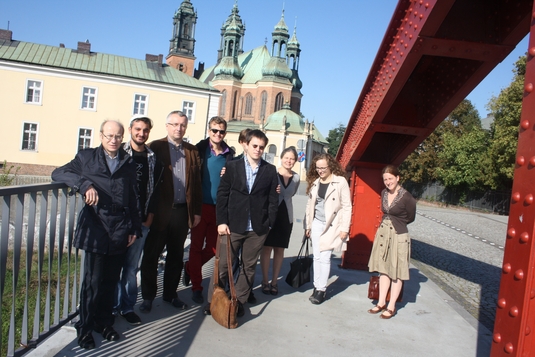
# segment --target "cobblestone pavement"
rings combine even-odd
[[[492,332],[494,323],[496,303],[499,287],[503,257],[503,249],[505,242],[508,217],[490,214],[469,211],[462,209],[436,207],[425,203],[418,203],[416,221],[409,225],[409,232],[412,239],[412,263],[439,286]]]

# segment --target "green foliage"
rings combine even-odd
[[[2,168],[2,172],[0,174],[0,186],[8,186],[12,184],[15,179],[17,174],[20,169],[20,167],[16,167],[16,169],[14,165],[7,166],[7,160],[4,160]],[[13,174],[13,169],[15,169],[15,171]]]
[[[459,190],[462,196],[466,196],[467,191],[480,191],[483,189],[485,180],[484,171],[482,160],[486,153],[488,140],[488,134],[482,129],[476,127],[462,135],[458,136],[451,132],[444,133],[444,148],[438,155],[442,165],[436,169],[437,177],[446,187]]]
[[[478,112],[469,100],[463,100],[452,112],[435,130],[431,135],[420,144],[414,152],[410,154],[404,162],[400,166],[400,172],[404,180],[409,180],[416,183],[432,182],[440,179],[436,169],[444,166],[444,157],[440,155],[445,149],[445,145],[444,138],[446,134],[450,134],[457,139],[470,131],[482,128]]]
[[[494,116],[494,121],[491,126],[491,136],[486,163],[487,171],[487,178],[486,183],[493,189],[510,189],[512,185],[518,137],[518,130],[520,119],[524,89],[524,79],[526,67],[526,56],[523,56],[515,63],[514,76],[512,83],[507,88],[503,89],[498,96],[491,99],[488,106]]]
[[[337,153],[341,142],[343,138],[346,128],[343,124],[338,124],[338,127],[335,128],[330,130],[327,138],[325,139],[327,140],[329,144],[328,149],[328,154],[333,155],[331,156],[336,156]]]

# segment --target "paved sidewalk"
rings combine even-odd
[[[366,311],[373,306],[367,295],[369,273],[364,271],[344,270],[338,268],[340,257],[333,258],[330,282],[327,292],[328,300],[318,307],[307,301],[313,285],[309,283],[296,291],[284,282],[290,263],[298,252],[303,232],[301,221],[295,223],[290,246],[286,254],[279,282],[279,296],[263,295],[260,289],[260,270],[258,266],[255,293],[258,300],[257,305],[246,304],[246,315],[239,319],[240,326],[234,330],[227,330],[220,326],[210,317],[202,314],[202,306],[191,302],[191,290],[179,285],[179,297],[191,306],[186,311],[179,311],[161,301],[161,292],[154,302],[152,311],[149,315],[140,314],[144,323],[139,326],[130,326],[121,318],[116,319],[115,328],[122,334],[119,342],[104,342],[99,334],[94,333],[98,348],[88,351],[82,350],[77,346],[75,329],[70,326],[64,327],[26,356],[211,356],[372,356],[384,357],[393,356],[488,356],[490,352],[491,332],[481,325],[436,285],[413,266],[410,271],[411,279],[406,283],[403,302],[398,304],[398,314],[390,320],[382,320],[376,315],[370,315]],[[302,218],[306,201],[306,196],[295,196],[294,201],[295,217]],[[203,284],[206,291],[213,264],[205,265]]]

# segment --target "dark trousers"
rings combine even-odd
[[[97,254],[98,253],[85,252],[84,263],[84,270],[83,279],[80,296],[79,319],[75,326],[79,334],[83,335],[93,330],[97,325],[101,328],[114,325],[114,318],[112,312],[114,304],[114,297],[115,289],[119,280],[122,266],[124,262],[124,254],[117,255]]]
[[[163,282],[163,298],[167,300],[173,299],[177,297],[177,290],[180,280],[183,264],[184,245],[187,235],[189,229],[188,224],[188,213],[187,206],[185,205],[172,210],[170,219],[168,224],[163,230],[151,229],[146,239],[141,267],[141,282],[142,296],[144,300],[152,300],[156,297],[157,289],[158,261],[160,255],[165,247],[167,247],[167,251]]]
[[[259,235],[252,231],[249,231],[242,234],[235,233],[231,233],[231,259],[233,263],[238,260],[241,263],[239,275],[237,278],[235,286],[238,300],[243,304],[247,301],[254,281],[256,267],[259,256],[264,244],[267,234]],[[219,285],[224,289],[228,281],[228,271],[226,247],[227,247],[227,240],[226,236],[221,236],[219,274]],[[213,292],[213,283],[211,283],[208,293],[208,299],[210,299]],[[241,260],[237,255],[241,249]],[[232,263],[230,267],[232,270]]]

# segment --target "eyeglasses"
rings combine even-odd
[[[184,128],[188,125],[186,125],[177,123],[167,123],[165,124],[171,126],[175,129],[179,127]]]
[[[210,129],[213,134],[217,134],[219,131],[219,134],[224,135],[226,134],[226,130],[220,130],[212,128]]]
[[[123,135],[106,135],[102,133],[100,134],[109,142],[111,142],[114,138],[117,141],[122,141],[123,137]]]
[[[265,146],[257,145],[258,144],[253,144],[252,146],[254,149],[259,148],[260,150],[264,150],[265,148]]]
[[[316,171],[326,171],[328,168],[329,167],[316,167]]]

